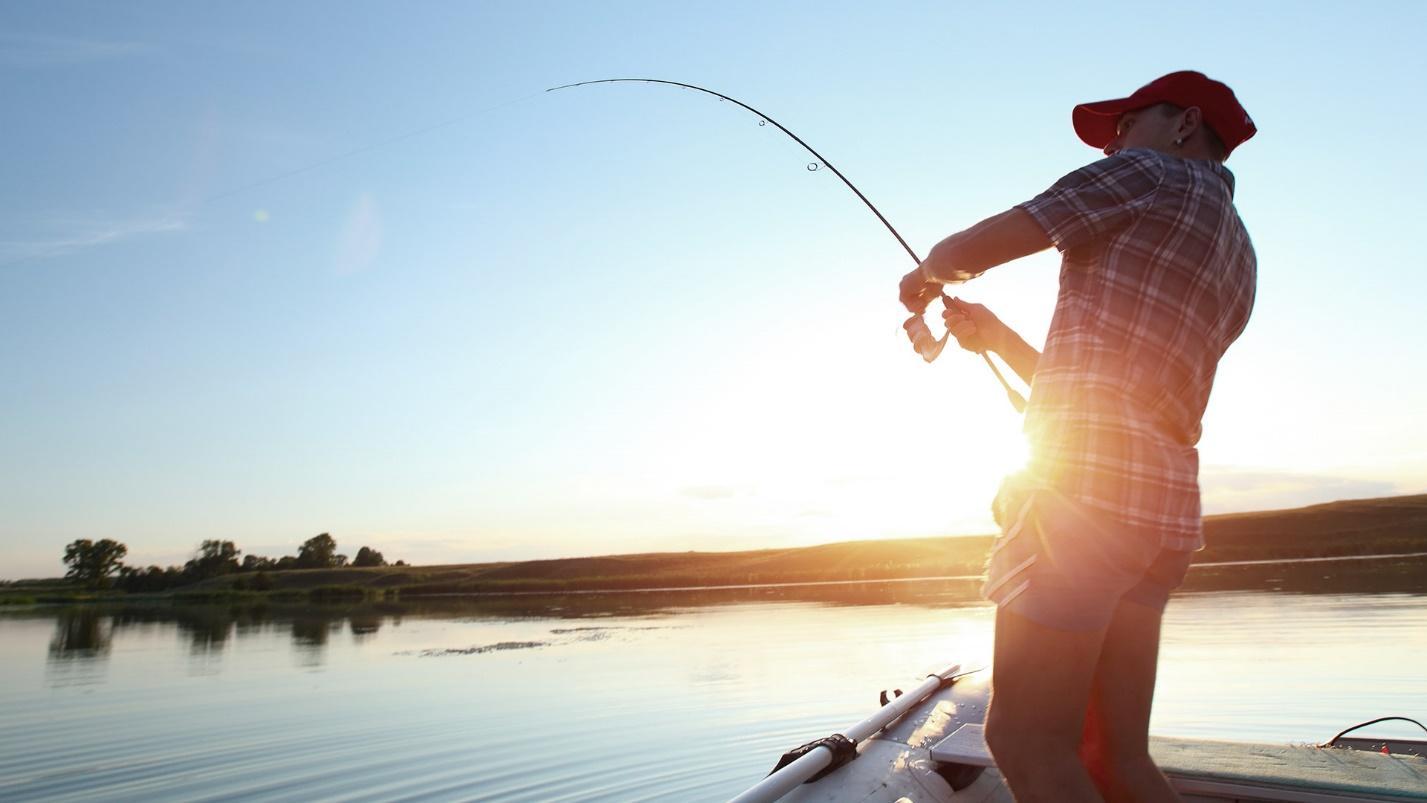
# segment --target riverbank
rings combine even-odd
[[[476,564],[299,570],[263,572],[263,591],[253,590],[254,573],[222,576],[152,597],[182,601],[207,602],[250,597],[303,598],[317,600],[367,599],[444,594],[618,590],[878,580],[979,574],[992,540],[990,535],[847,542],[806,547],[735,552],[654,553]],[[1294,509],[1213,516],[1205,519],[1207,548],[1194,556],[1197,564],[1418,553],[1427,552],[1427,496],[1420,495],[1336,502]],[[0,600],[24,598],[24,602],[81,601],[110,598],[114,595],[76,594],[73,588],[53,581],[25,581],[0,587]]]

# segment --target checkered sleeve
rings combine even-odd
[[[1064,252],[1128,228],[1148,207],[1165,176],[1165,166],[1156,152],[1144,148],[1120,152],[1071,172],[1035,198],[1017,205],[1035,219],[1058,250]]]

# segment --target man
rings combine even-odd
[[[1153,81],[1126,98],[1078,105],[1071,116],[1077,135],[1109,157],[1074,171],[1032,200],[945,239],[900,285],[902,303],[921,314],[946,284],[964,281],[992,267],[1053,246],[1063,253],[1058,301],[1042,354],[979,305],[954,301],[943,317],[963,348],[996,351],[1032,388],[1024,425],[1032,452],[1026,471],[1005,481],[994,505],[1003,532],[992,551],[984,593],[997,604],[992,704],[987,716],[986,741],[1018,801],[1171,801],[1179,799],[1148,755],[1147,740],[1162,615],[1170,591],[1182,581],[1192,552],[1203,547],[1196,444],[1218,360],[1246,326],[1254,298],[1256,264],[1252,245],[1231,201],[1235,180],[1221,162],[1256,129],[1228,87],[1197,72],[1177,72]]]

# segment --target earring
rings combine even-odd
[[[1176,147],[1182,147],[1185,141],[1183,137],[1174,140],[1173,143]]]

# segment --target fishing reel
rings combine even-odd
[[[920,314],[914,314],[905,321],[902,326],[915,351],[928,363],[934,362],[942,352],[952,335],[948,329],[940,338],[935,337],[926,321],[926,310]],[[974,349],[983,359],[993,372],[1005,391],[1008,399],[1018,413],[1025,411],[1026,399],[1008,383],[997,366],[991,359],[985,347]],[[944,309],[951,309],[958,301],[942,293],[940,297]]]
[[[905,321],[902,326],[915,351],[928,363],[933,362],[940,354],[952,337],[950,331],[944,332],[941,338],[936,338],[926,320],[926,310],[919,314],[914,314]],[[944,310],[954,307],[955,301],[944,293],[940,295]]]

